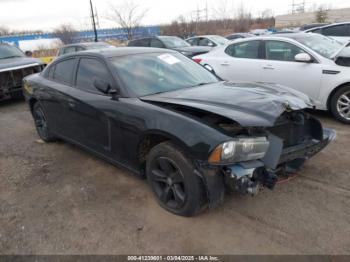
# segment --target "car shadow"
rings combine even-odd
[[[18,98],[14,99],[8,99],[1,101],[0,102],[0,108],[11,106],[14,106],[18,104],[19,105],[25,103],[25,100],[22,98]]]

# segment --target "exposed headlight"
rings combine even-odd
[[[211,154],[209,158],[209,162],[213,164],[231,163],[235,163],[240,162],[260,159],[264,157],[268,149],[269,145],[269,141],[267,141],[266,137],[259,137],[255,138],[239,138],[236,140],[229,141],[222,144],[217,147]]]

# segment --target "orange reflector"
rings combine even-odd
[[[221,162],[222,146],[220,146],[216,148],[211,154],[208,160],[210,162],[208,163],[216,164],[214,163],[219,163]]]

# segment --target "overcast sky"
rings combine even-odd
[[[0,26],[4,26],[10,29],[27,30],[51,30],[63,23],[72,23],[76,27],[80,29],[88,28],[90,26],[89,9],[89,0],[0,0]],[[210,12],[219,5],[219,3],[227,1],[234,7],[240,6],[241,0],[142,0],[133,0],[149,11],[142,23],[147,25],[169,23],[183,13],[188,17],[191,12],[197,9],[197,5],[200,9],[205,8],[207,1]],[[272,9],[275,15],[287,13],[291,11],[292,0],[244,0],[243,2],[246,9],[250,11],[255,15],[267,8]],[[126,0],[93,0],[93,3],[97,10],[100,20],[100,28],[116,26],[116,25],[105,19],[109,11],[109,4],[117,5]],[[333,8],[350,7],[350,0],[305,0],[308,8],[315,4],[325,4],[329,5]],[[304,0],[295,0],[296,4]]]

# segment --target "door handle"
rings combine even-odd
[[[264,66],[263,69],[270,70],[274,70],[275,68],[271,65],[266,65],[268,66]]]
[[[224,62],[220,64],[223,66],[230,66],[230,63],[228,62]]]

